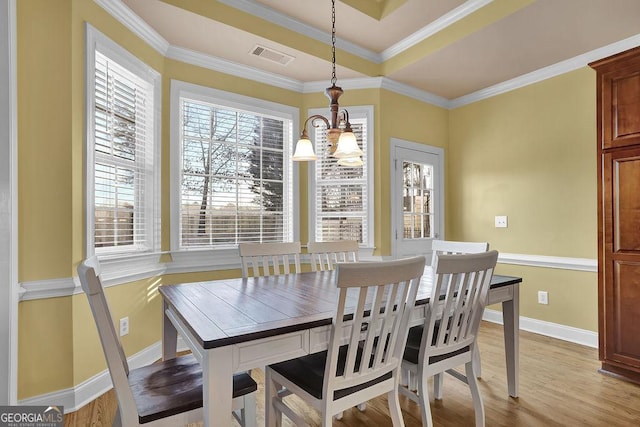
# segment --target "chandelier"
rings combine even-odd
[[[308,136],[307,127],[309,123],[316,129],[324,123],[327,129],[328,151],[336,158],[339,165],[353,167],[362,166],[363,162],[361,157],[363,153],[358,144],[349,122],[349,115],[346,109],[340,110],[338,99],[343,93],[342,87],[336,86],[336,65],[335,46],[336,42],[335,29],[335,0],[332,0],[332,69],[331,86],[324,91],[330,102],[330,120],[321,115],[313,115],[307,118],[304,124],[299,141],[297,142],[295,151],[292,160],[297,161],[310,161],[317,160],[317,156],[314,151],[313,146]]]

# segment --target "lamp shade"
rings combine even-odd
[[[355,136],[352,132],[348,132],[344,131],[340,136],[338,142],[337,148],[333,156],[339,159],[344,158],[349,158],[358,157],[362,156],[363,152],[359,147]]]
[[[337,163],[341,166],[350,167],[358,167],[363,165],[363,161],[362,161],[361,157],[357,156],[353,157],[345,157],[338,159]]]
[[[317,160],[317,156],[314,152],[312,142],[307,138],[302,138],[296,143],[296,148],[294,154],[292,158],[293,161],[310,161]]]

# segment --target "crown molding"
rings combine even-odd
[[[366,89],[380,88],[383,77],[366,77],[362,78],[342,79],[336,83],[345,90]],[[303,83],[302,93],[308,93],[323,92],[331,83],[327,81],[316,81],[310,82]]]
[[[385,50],[380,54],[340,38],[336,38],[336,46],[352,54],[375,63],[379,64],[399,54],[425,39],[431,36],[489,4],[495,0],[469,0],[426,26]],[[243,11],[322,42],[329,46],[331,42],[331,35],[327,32],[318,29],[277,11],[254,0],[219,0],[219,2]]]
[[[226,60],[179,47],[171,46],[166,55],[169,58],[209,69],[238,77],[247,79],[298,92],[303,92],[303,83],[295,79],[290,78]]]
[[[383,88],[428,103],[444,108],[453,109],[514,90],[587,66],[591,62],[640,45],[640,34],[623,40],[489,87],[452,100],[382,77],[348,79],[340,82],[345,88],[360,89]],[[145,22],[119,0],[93,0],[143,40],[167,57],[210,69],[297,92],[307,93],[324,91],[327,82],[312,82],[306,83],[277,74],[267,72],[251,67],[181,48],[172,46]],[[270,21],[283,26],[291,27],[298,22],[299,32],[322,41],[326,38],[326,33],[305,25],[258,3],[254,0],[218,0],[228,5],[264,18],[260,13],[267,13]],[[488,4],[494,0],[470,0],[447,15],[446,25],[450,25],[454,22]],[[435,28],[430,25],[411,36],[416,39],[428,37]],[[356,53],[358,46],[343,46],[343,50],[370,59]],[[408,38],[399,43],[411,44]],[[436,24],[444,28],[445,22]],[[397,53],[386,53],[391,57]],[[375,62],[379,60],[369,59]]]
[[[368,89],[381,88],[384,77],[364,77],[360,78],[342,79],[336,83],[345,90]],[[307,82],[303,84],[302,92],[306,93],[323,92],[331,83],[327,81],[317,81],[313,82]]]
[[[590,62],[613,55],[640,45],[640,34],[628,38],[560,62],[523,75],[489,87],[455,99],[450,101],[450,108],[456,108],[482,100],[517,89],[587,66]]]
[[[455,23],[494,1],[495,0],[469,0],[431,23],[397,43],[386,49],[381,54],[381,58],[383,62],[390,59],[424,40],[441,31],[447,27]]]
[[[254,0],[218,0],[219,2],[242,11],[273,23],[331,46],[331,34],[309,25],[277,11]],[[378,64],[382,63],[381,55],[375,52],[345,40],[337,37],[335,46],[349,53]]]
[[[400,83],[386,77],[367,77],[363,78],[342,79],[338,82],[342,88],[346,90],[367,89],[385,89],[395,93],[407,96],[423,102],[431,104],[442,108],[449,109],[450,101],[444,98],[402,83]],[[323,92],[329,84],[327,82],[317,81],[303,84],[303,93]]]
[[[424,102],[447,109],[450,109],[450,101],[447,99],[402,83],[400,83],[386,77],[382,79],[382,85],[381,87],[390,91],[410,97],[420,101]]]
[[[160,53],[166,55],[170,45],[165,39],[148,24],[120,0],[94,0],[94,2],[104,9],[125,26],[140,38]]]

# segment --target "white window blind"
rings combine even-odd
[[[350,123],[358,143],[364,154],[363,158],[364,166],[358,167],[345,167],[337,164],[337,160],[329,152],[326,139],[326,127],[322,126],[315,129],[315,137],[318,159],[315,163],[315,240],[320,241],[345,240],[355,240],[363,244],[367,244],[369,239],[368,192],[368,152],[367,118],[351,118]]]
[[[292,121],[260,113],[252,112],[187,98],[180,98],[181,179],[180,184],[180,248],[225,247],[236,245],[240,242],[274,242],[293,241],[293,221],[290,159],[288,153],[292,131]]]
[[[153,152],[154,135],[153,128],[153,83],[137,76],[97,50],[95,58],[93,129],[94,235],[94,244],[97,253],[108,251],[144,251],[153,248],[152,228],[154,220],[149,197],[153,197],[150,187],[154,169]]]

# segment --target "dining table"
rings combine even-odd
[[[159,292],[163,299],[163,336],[162,345],[163,359],[176,358],[178,335],[201,364],[203,372],[203,410],[204,426],[231,426],[232,418],[220,414],[230,414],[232,409],[232,378],[234,373],[254,369],[327,349],[332,321],[336,308],[338,290],[335,284],[335,270],[249,278],[234,278],[160,286]],[[493,275],[488,297],[488,304],[502,303],[508,395],[518,397],[519,338],[519,286],[522,281],[520,277]],[[424,320],[426,306],[431,296],[432,272],[430,267],[426,267],[419,286],[416,302],[410,318],[411,325],[421,324]]]

